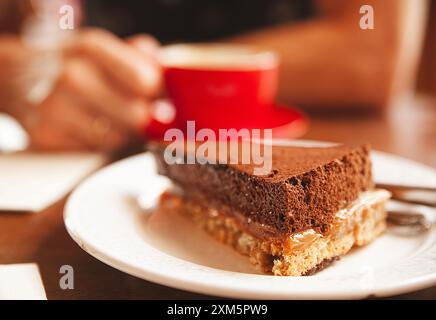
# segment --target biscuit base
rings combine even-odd
[[[263,272],[279,276],[300,276],[311,275],[321,270],[350,251],[353,246],[363,246],[371,242],[384,232],[386,226],[386,216],[385,203],[389,197],[387,193],[373,201],[366,203],[356,203],[348,208],[340,211],[336,216],[335,220],[328,233],[320,234],[311,229],[295,234],[291,234],[285,237],[267,239],[255,236],[243,228],[236,218],[187,199],[179,195],[168,192],[162,196],[160,205],[165,209],[176,210],[182,214],[189,216],[197,225],[205,230],[217,240],[231,246],[240,253],[249,257],[251,263]]]

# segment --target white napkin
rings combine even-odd
[[[26,211],[37,212],[42,210],[59,200],[70,191],[85,177],[103,165],[105,161],[103,156],[99,154],[79,154],[71,153],[67,154],[29,153],[13,153],[9,154],[0,154],[0,210],[7,211]]]
[[[16,264],[14,265],[0,265],[0,300],[46,300],[47,298],[37,264]]]

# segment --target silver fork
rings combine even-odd
[[[430,221],[426,215],[420,212],[419,209],[413,208],[414,209],[388,210],[388,215],[387,220],[390,225],[400,227],[395,229],[395,233],[404,236],[409,236],[421,234],[431,229],[435,225],[435,221]],[[415,204],[422,205],[433,208],[436,208],[436,188],[387,184],[377,184],[376,188],[386,189],[392,193],[392,199],[407,204]]]
[[[422,234],[428,231],[435,225],[435,221],[430,221],[425,215],[417,211],[407,210],[389,210],[388,212],[387,221],[389,225],[394,228],[390,228],[391,232],[401,236],[414,236]]]
[[[380,183],[376,183],[376,188],[385,189],[392,193],[392,199],[397,200],[408,203],[424,205],[432,207],[436,207],[436,188],[429,187],[411,186]]]

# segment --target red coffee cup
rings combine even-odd
[[[302,117],[298,112],[275,107],[278,81],[278,56],[273,52],[248,46],[235,44],[215,44],[182,44],[170,45],[162,48],[160,54],[160,61],[163,68],[164,83],[171,103],[175,109],[175,118],[172,122],[165,124],[154,120],[146,130],[146,134],[150,137],[157,138],[163,137],[164,131],[170,128],[178,128],[184,131],[188,121],[195,121],[195,129],[209,128],[218,133],[219,129],[241,128],[256,129],[279,127],[287,124]]]
[[[169,97],[175,108],[176,126],[185,127],[187,121],[194,120],[198,129],[209,128],[216,130],[222,128],[234,128],[243,127],[241,119],[261,108],[269,108],[274,101],[277,90],[277,75],[278,61],[277,57],[273,52],[259,50],[248,46],[228,44],[177,44],[162,48],[160,57],[163,68],[165,86]]]

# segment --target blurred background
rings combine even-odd
[[[393,109],[410,102],[418,94],[430,99],[436,95],[435,37],[436,27],[436,5],[434,1],[394,1],[323,0],[309,1],[292,0],[214,1],[157,0],[142,2],[130,0],[121,1],[39,0],[0,0],[0,111],[3,115],[0,121],[0,151],[28,148],[46,151],[92,150],[114,152],[127,146],[142,144],[142,131],[152,117],[155,102],[162,94],[161,70],[157,56],[160,45],[178,42],[206,42],[219,41],[249,44],[274,50],[280,55],[281,62],[278,100],[286,105],[299,107],[311,115],[325,114],[329,117],[340,117],[345,114],[375,113],[384,116]],[[362,18],[367,12],[361,11],[363,5],[372,5],[372,26],[362,27]],[[15,119],[24,130],[16,129],[11,119]],[[308,136],[317,129],[312,124]],[[315,138],[331,139],[327,132],[325,136]]]

